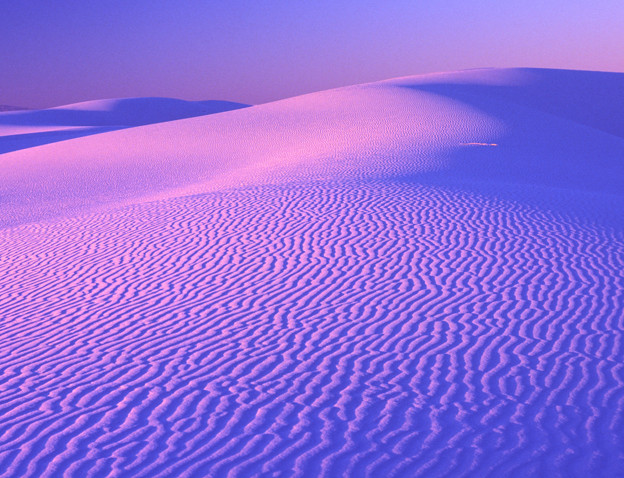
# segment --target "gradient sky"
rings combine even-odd
[[[192,100],[221,99],[255,104],[332,87],[422,73],[480,67],[523,66],[624,71],[624,0],[393,0],[379,1],[351,0],[336,1],[148,0],[16,0],[0,0],[0,103],[28,107],[48,107],[91,99],[140,96],[165,96]]]

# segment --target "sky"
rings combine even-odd
[[[145,96],[175,97],[190,100],[227,100],[255,104],[334,87],[431,72],[484,67],[537,67],[581,69],[624,72],[624,0],[384,0],[317,0],[308,2],[293,0],[58,0],[0,0],[0,104],[36,108],[43,108],[94,99]]]

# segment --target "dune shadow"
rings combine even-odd
[[[0,154],[39,146],[52,143],[101,133],[126,128],[124,127],[94,127],[90,128],[61,130],[30,133],[0,136]]]
[[[503,126],[497,138],[472,138],[469,142],[457,144],[449,153],[450,167],[441,174],[427,175],[436,181],[452,178],[473,179],[477,185],[492,181],[598,192],[618,195],[624,193],[622,182],[624,175],[624,111],[621,107],[624,88],[624,74],[552,70],[540,70],[530,82],[507,85],[441,82],[402,84],[398,86],[442,96],[465,104],[498,121]]]

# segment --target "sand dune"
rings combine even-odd
[[[611,112],[605,105],[610,104],[609,86],[624,75],[596,73],[594,89],[588,90],[584,81],[576,84],[565,75],[560,80],[558,70],[517,70],[472,71],[395,80],[327,91],[230,112],[90,136],[4,155],[0,190],[6,196],[4,224],[16,224],[131,199],[165,194],[167,190],[191,188],[195,193],[220,188],[304,179],[419,177],[431,173],[485,180],[499,180],[616,193],[621,191],[623,132],[609,134],[602,130],[603,124],[624,125],[623,112]],[[589,97],[597,107],[609,110],[607,118],[583,117],[584,122],[573,121],[580,113],[555,115],[544,111],[567,101]],[[563,82],[565,88],[552,87],[550,103],[523,100],[533,92],[532,84]],[[465,144],[475,142],[498,143],[497,150],[478,150]],[[479,84],[479,93],[459,91],[459,85],[468,90]],[[505,95],[500,94],[501,83],[507,86]],[[573,96],[556,97],[559,90]]]
[[[322,92],[239,110],[86,136],[4,154],[0,182],[0,460],[1,476],[327,476],[619,476],[624,468],[624,273],[624,130],[624,111],[613,106],[624,87],[624,74],[520,69],[471,71],[406,78]]]
[[[169,98],[126,98],[90,101],[42,110],[11,111],[6,113],[0,113],[0,154],[94,134],[137,126],[217,113],[242,108],[248,105],[224,101],[187,101]]]
[[[0,105],[0,112],[11,111],[24,110],[28,108],[17,107],[19,106],[5,105]]]

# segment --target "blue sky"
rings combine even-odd
[[[31,107],[44,107],[91,99],[136,96],[166,96],[187,99],[224,99],[255,104],[322,89],[413,74],[480,67],[521,66],[624,71],[624,2],[620,0],[551,0],[497,1],[493,0],[379,1],[200,1],[144,0],[122,1],[86,1],[0,0],[0,103]]]

